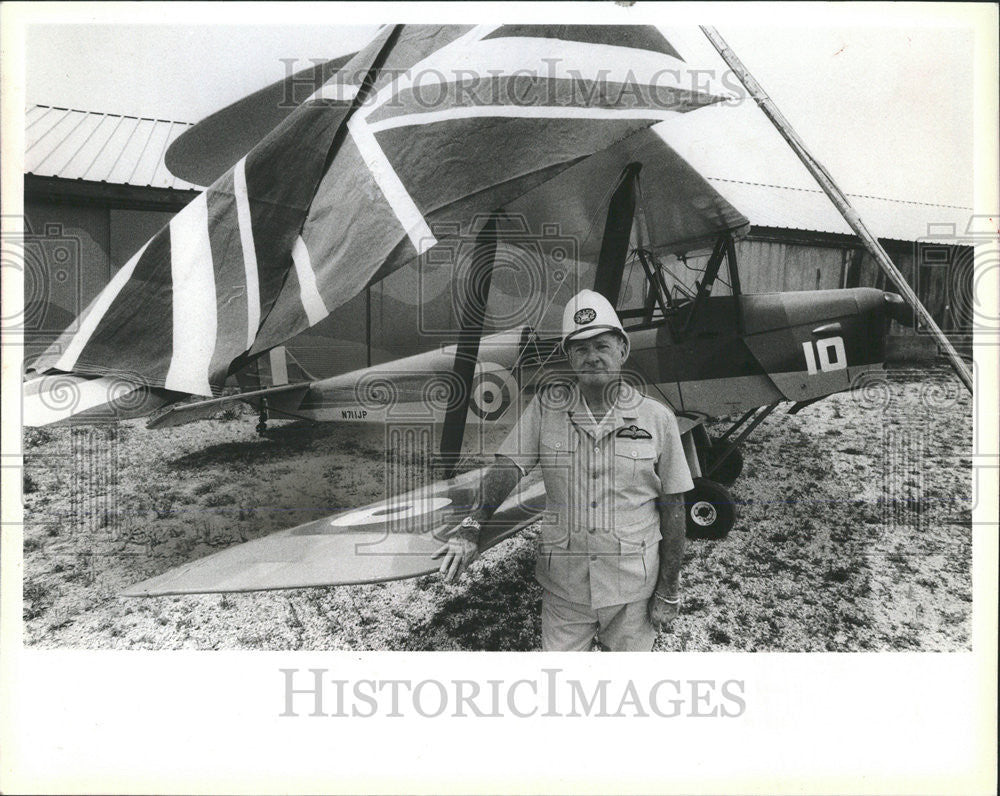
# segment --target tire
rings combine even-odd
[[[725,538],[733,527],[736,520],[736,507],[731,494],[725,486],[715,481],[705,478],[694,478],[694,489],[685,494],[686,537],[692,539],[701,539],[720,540]]]
[[[726,486],[732,486],[742,472],[744,462],[741,450],[737,448],[727,455],[718,469],[714,471],[712,469],[716,462],[720,460],[728,448],[727,444],[718,440],[712,440],[711,444],[706,453],[706,475],[710,474],[710,479]]]

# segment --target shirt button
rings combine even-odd
[[[637,451],[633,450],[631,453],[632,457],[637,457]]]
[[[591,502],[591,508],[597,508],[597,503],[598,502],[595,501]]]
[[[597,560],[597,556],[595,555],[591,555],[590,557],[590,561],[593,562]]]
[[[595,470],[592,474],[592,476],[594,479],[598,479],[599,477],[599,473],[596,471]]]
[[[594,452],[597,453],[599,453],[600,449],[598,446],[595,446],[594,448]]]

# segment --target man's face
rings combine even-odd
[[[601,387],[605,386],[618,378],[626,358],[626,343],[616,332],[607,332],[585,340],[573,340],[568,343],[566,349],[569,363],[582,387]]]

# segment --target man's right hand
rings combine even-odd
[[[442,547],[433,554],[432,558],[443,558],[438,572],[443,576],[445,583],[450,583],[458,579],[461,575],[478,557],[479,547],[477,539],[478,534],[468,529],[459,527]]]
[[[672,600],[676,599],[677,603],[666,602],[655,592],[650,598],[648,604],[648,614],[650,622],[658,632],[669,632],[680,610],[680,600],[675,596],[667,599]]]

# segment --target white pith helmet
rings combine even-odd
[[[589,289],[584,289],[571,299],[565,307],[562,320],[562,345],[564,352],[569,341],[587,339],[609,331],[614,331],[621,335],[626,344],[626,357],[628,356],[630,342],[618,316],[608,299],[601,294]]]

